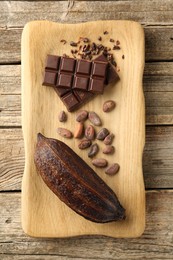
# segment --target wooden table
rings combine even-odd
[[[112,259],[173,259],[173,0],[155,0],[131,1],[121,0],[123,1],[49,1],[45,2],[8,1],[0,2],[0,111],[0,160],[1,164],[0,175],[0,259],[15,259],[19,260],[30,259]],[[143,159],[143,164],[147,202],[146,229],[141,238],[133,239],[116,239],[100,236],[89,236],[65,239],[36,239],[26,236],[21,228],[21,182],[24,166],[24,151],[21,124],[20,44],[22,28],[29,20],[45,19],[54,21],[71,23],[103,19],[130,19],[140,22],[145,29],[146,41],[146,63],[144,75],[144,88],[146,103],[146,144]]]

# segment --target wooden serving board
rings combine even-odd
[[[145,139],[145,117],[144,100],[142,84],[142,80],[144,65],[144,33],[142,27],[138,23],[130,21],[100,21],[77,24],[61,24],[45,21],[35,21],[27,24],[24,29],[22,37],[22,124],[24,137],[25,151],[25,168],[22,186],[22,225],[24,230],[28,235],[38,237],[64,237],[91,234],[105,235],[115,237],[135,237],[139,236],[143,233],[145,224],[145,193],[142,169],[142,156]],[[64,127],[73,131],[75,128],[75,118],[76,112],[68,113],[68,119],[66,123],[60,123],[58,120],[58,113],[62,110],[67,111],[65,107],[53,89],[54,88],[42,86],[45,62],[47,54],[61,55],[64,53],[70,55],[71,45],[59,43],[62,38],[68,41],[77,41],[80,36],[87,37],[96,42],[99,35],[103,37],[103,45],[110,46],[114,45],[109,41],[110,37],[121,42],[121,50],[113,51],[118,65],[119,71],[120,81],[107,87],[103,95],[99,95],[81,108],[90,111],[94,111],[99,114],[103,122],[103,126],[109,129],[116,136],[113,143],[116,148],[116,154],[109,156],[103,156],[101,149],[103,145],[102,141],[97,141],[100,147],[100,151],[98,157],[103,157],[107,159],[109,163],[117,161],[120,165],[120,170],[118,174],[112,177],[105,174],[103,169],[99,169],[92,166],[91,161],[87,156],[87,151],[83,151],[79,150],[78,145],[79,140],[75,139],[68,140],[59,137],[56,131],[57,127]],[[98,224],[87,220],[77,214],[60,201],[45,184],[37,172],[34,163],[34,152],[38,131],[48,137],[60,139],[65,142],[90,165],[105,182],[114,190],[123,206],[126,210],[126,220],[104,224]],[[109,99],[114,99],[117,104],[116,109],[109,113],[102,112],[102,103]],[[110,33],[103,36],[103,31],[107,31]],[[97,132],[101,127],[96,127]],[[88,120],[85,125],[89,124]]]

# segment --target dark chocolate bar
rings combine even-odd
[[[110,83],[115,80],[119,78],[116,72],[103,54],[92,62],[84,60],[77,60],[72,58],[55,56],[56,55],[48,55],[45,70],[45,74],[44,78],[43,85],[52,86],[70,112],[75,110],[85,103],[98,94],[102,94],[104,90],[104,85]]]

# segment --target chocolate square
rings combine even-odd
[[[78,106],[79,102],[75,95],[71,92],[66,94],[62,97],[61,98],[62,100],[66,107],[67,107],[68,111],[72,111]]]
[[[103,94],[104,88],[104,79],[94,78],[90,80],[89,91],[91,91],[93,93],[99,94]]]
[[[60,70],[64,72],[68,72],[73,73],[75,64],[75,60],[72,58],[62,57],[61,61]]]
[[[71,88],[73,76],[69,74],[60,74],[58,78],[56,86],[62,88],[60,87],[65,88],[69,88],[69,89]]]
[[[45,71],[44,79],[43,84],[49,86],[55,86],[57,77],[57,73],[52,71],[51,72],[49,71]]]
[[[95,96],[93,93],[89,92],[85,92],[81,90],[74,90],[74,93],[80,102],[82,104],[83,104],[87,101],[88,101]]]
[[[59,97],[61,97],[70,91],[70,90],[66,88],[62,88],[56,87],[54,88]]]
[[[107,63],[103,62],[99,62],[95,61],[93,63],[92,72],[92,76],[98,77],[102,77],[105,78],[107,66]]]
[[[76,74],[81,74],[90,75],[91,66],[91,62],[89,62],[85,60],[79,60],[77,61],[76,70]]]
[[[74,76],[73,88],[76,89],[87,91],[88,84],[89,78],[81,77],[76,76],[75,78]]]
[[[54,70],[58,70],[60,58],[61,57],[53,55],[49,55],[47,56],[46,69]]]

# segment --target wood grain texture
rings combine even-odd
[[[144,144],[145,134],[144,101],[142,85],[142,81],[144,65],[144,40],[143,29],[139,23],[124,21],[105,21],[78,24],[74,25],[61,24],[42,21],[44,22],[32,22],[26,25],[23,32],[22,43],[22,124],[26,156],[25,157],[25,168],[22,185],[22,225],[26,233],[32,236],[43,237],[66,237],[87,234],[99,234],[116,237],[135,237],[140,236],[144,229],[145,221],[145,199],[142,169],[142,155]],[[72,38],[76,41],[81,35],[90,38],[92,42],[96,34],[99,35],[108,29],[112,38],[118,38],[121,43],[121,50],[114,53],[120,68],[119,74],[121,79],[116,85],[112,84],[103,95],[99,95],[82,107],[88,111],[94,111],[99,114],[102,118],[103,125],[107,127],[110,131],[116,134],[116,145],[117,151],[115,155],[107,155],[106,159],[110,163],[115,161],[121,164],[119,174],[112,178],[104,174],[104,169],[98,169],[92,165],[90,158],[88,158],[86,151],[79,151],[78,144],[78,140],[74,139],[70,140],[65,139],[57,135],[54,130],[63,125],[57,122],[57,112],[66,109],[62,102],[54,92],[52,88],[42,86],[44,67],[46,57],[48,53],[62,55],[65,49],[66,53],[70,55],[71,45],[55,45],[56,42],[60,42],[62,38],[69,42]],[[122,221],[102,224],[94,223],[83,218],[71,210],[54,195],[43,182],[37,172],[33,160],[33,156],[36,143],[36,138],[38,131],[48,137],[57,138],[63,141],[82,157],[87,164],[92,167],[103,180],[114,190],[123,206],[126,210],[126,220]],[[100,111],[100,104],[114,97],[117,103],[116,109],[112,111],[109,115]],[[73,129],[76,115],[76,112],[69,114],[68,120],[66,124],[66,129]],[[109,40],[110,36],[105,36],[103,42],[107,47],[111,44]],[[101,151],[104,144],[99,142],[100,150],[98,156],[103,156]],[[126,59],[122,59],[122,53],[126,53]],[[98,127],[95,127],[98,133]]]
[[[23,232],[21,226],[21,210],[20,206],[21,200],[21,193],[0,193],[0,209],[1,213],[0,224],[0,254],[0,258],[6,260],[5,256],[12,255],[6,259],[54,259],[55,255],[57,259],[106,259],[110,260],[117,259],[130,259],[128,260],[141,259],[154,259],[160,260],[167,259],[172,259],[172,254],[173,248],[172,239],[173,233],[172,229],[173,221],[173,191],[166,190],[168,191],[152,191],[146,193],[147,202],[146,219],[146,229],[142,237],[135,239],[116,239],[99,236],[83,236],[74,238],[58,239],[37,239],[26,236]]]
[[[146,141],[143,158],[143,169],[144,175],[145,185],[147,189],[164,188],[173,188],[173,180],[172,176],[173,168],[173,127],[171,126],[168,127],[164,126],[156,126],[154,127],[146,127]],[[0,173],[0,191],[19,190],[21,189],[21,180],[23,175],[24,167],[24,146],[22,133],[21,129],[0,129],[0,162],[1,166]]]
[[[173,4],[171,0],[159,0],[153,1],[143,0],[142,2],[134,1],[99,1],[99,3],[94,1],[30,1],[2,1],[0,11],[0,27],[20,27],[24,26],[28,22],[34,20],[51,20],[57,22],[72,22],[76,21],[76,16],[79,22],[94,20],[120,20],[134,20],[146,25],[152,24],[161,25],[173,25],[172,16],[173,18]]]

